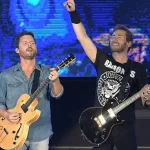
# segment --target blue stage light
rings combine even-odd
[[[39,5],[37,4],[41,1],[39,0],[27,0],[28,3],[34,6]]]

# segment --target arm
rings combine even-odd
[[[20,113],[12,112],[7,111],[6,107],[6,103],[5,101],[7,93],[6,87],[7,83],[6,84],[5,78],[1,73],[0,76],[0,82],[1,80],[0,85],[0,117],[6,118],[7,120],[13,123],[14,123],[19,121],[21,116]]]
[[[3,75],[1,73],[0,76],[0,82],[1,80],[0,85],[0,117],[2,117],[6,118],[7,113],[6,106],[5,98],[6,92],[6,84],[7,84]]]
[[[58,98],[62,95],[64,90],[62,84],[61,84],[58,76],[58,72],[53,68],[52,68],[50,73],[49,78],[52,82],[52,88],[51,93],[52,97]]]
[[[81,44],[85,52],[91,61],[94,63],[96,59],[97,48],[96,47],[92,41],[88,36],[86,33],[85,29],[82,23],[81,22],[79,17],[78,14],[75,9],[75,5],[74,0],[69,0],[65,2],[64,5],[69,12],[71,17],[72,25],[75,32],[77,38]]]
[[[59,77],[56,81],[55,79],[55,82],[52,83],[52,91],[51,95],[53,95],[53,97],[60,97],[58,96],[62,95],[63,91],[63,87],[61,83],[60,82]]]

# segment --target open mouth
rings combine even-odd
[[[29,48],[25,51],[29,52],[33,52],[33,49]]]
[[[115,46],[119,46],[119,43],[113,43],[110,45]]]

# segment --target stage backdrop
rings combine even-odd
[[[15,48],[14,41],[16,35],[22,31],[27,30],[32,32],[35,34],[38,50],[37,59],[38,63],[52,66],[56,66],[61,60],[68,56],[68,54],[73,53],[76,55],[76,61],[72,67],[60,70],[60,75],[63,77],[87,77],[96,76],[96,73],[88,58],[87,58],[75,36],[72,27],[69,14],[63,6],[63,2],[66,0],[0,0],[0,72],[13,65],[17,63],[18,57],[15,52]],[[104,51],[110,52],[108,47],[109,45],[109,34],[113,27],[118,24],[123,24],[129,27],[133,33],[134,37],[134,42],[133,49],[128,53],[129,57],[144,64],[147,69],[148,74],[150,77],[150,51],[149,53],[150,46],[149,42],[150,32],[150,1],[146,0],[76,0],[76,5],[82,21],[85,26],[87,33],[94,43],[98,46],[104,49]]]

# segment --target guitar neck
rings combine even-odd
[[[29,107],[30,105],[34,100],[40,93],[49,82],[50,80],[48,77],[47,79],[43,81],[36,91],[33,93],[29,99],[26,104],[26,107]],[[57,71],[61,68],[58,66],[54,69]]]
[[[49,82],[50,80],[48,77],[47,79],[43,81],[37,89],[31,96],[26,103],[21,106],[24,112],[25,112],[29,109],[28,108],[30,105],[34,100],[40,93]],[[58,71],[62,68],[66,67],[73,63],[74,62],[76,58],[75,58],[74,54],[70,54],[68,57],[63,60],[60,64],[56,66],[55,70]]]
[[[116,114],[128,106],[135,101],[140,97],[141,91],[138,92],[126,100],[120,104],[113,108],[114,113]]]
[[[39,94],[49,82],[50,80],[48,77],[47,79],[43,81],[36,91],[34,92],[26,103],[26,107],[29,107],[30,105]]]

